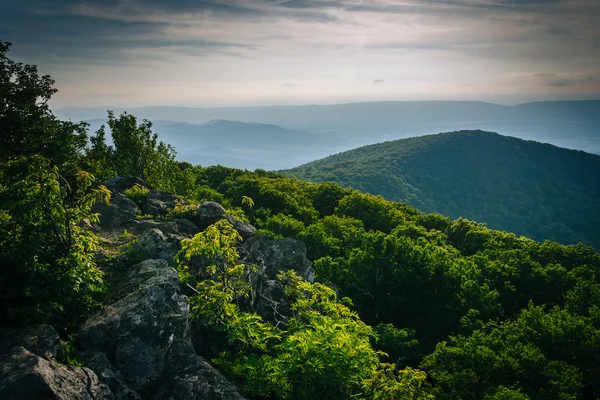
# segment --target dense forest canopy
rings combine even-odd
[[[462,217],[482,222],[493,228],[512,232],[538,240],[551,240],[566,244],[584,243],[599,249],[600,203],[600,187],[597,183],[600,175],[600,156],[481,131],[458,131],[393,141],[367,146],[318,160],[284,172],[286,175],[317,182],[329,181],[394,200],[406,202],[424,212],[435,212],[454,218]]]
[[[277,277],[291,301],[286,327],[266,321],[244,306],[251,289],[238,253],[240,237],[225,219],[184,242],[176,260],[182,282],[191,288],[192,315],[216,338],[212,361],[249,396],[260,398],[507,399],[595,399],[600,397],[600,255],[588,246],[533,241],[462,218],[454,220],[438,214],[424,214],[410,205],[329,183],[312,183],[259,169],[253,172],[216,166],[204,167],[174,162],[174,149],[159,141],[150,124],[128,114],[108,116],[115,146],[107,146],[103,128],[90,136],[84,126],[55,120],[46,103],[52,92],[50,77],[39,78],[35,68],[12,62],[7,56],[8,45],[0,41],[0,123],[3,135],[0,180],[0,325],[7,326],[49,321],[66,334],[73,331],[82,318],[102,303],[104,292],[102,264],[95,258],[99,240],[84,220],[94,220],[90,205],[107,199],[107,189],[100,183],[116,174],[144,176],[154,188],[178,192],[188,203],[172,210],[171,217],[195,213],[199,202],[216,201],[259,229],[259,236],[298,238],[305,243],[317,274],[313,284],[288,271]],[[127,193],[134,202],[147,195],[148,190],[138,186]],[[199,272],[190,261],[194,257],[205,257],[208,267]],[[134,163],[132,154],[143,156]]]

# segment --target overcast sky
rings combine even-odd
[[[121,106],[164,105],[213,106],[279,104],[319,104],[382,100],[480,100],[508,104],[534,100],[600,98],[600,0],[208,0],[0,0],[0,39],[13,43],[9,54],[13,59],[38,65],[40,72],[52,75],[59,90],[53,101],[53,107],[78,106]]]

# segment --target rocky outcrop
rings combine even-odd
[[[111,197],[110,203],[97,202],[92,208],[92,212],[100,214],[100,227],[104,229],[114,229],[122,226],[135,220],[139,210],[138,206],[131,200],[121,193],[114,192]]]
[[[263,270],[267,279],[275,279],[280,270],[294,270],[298,275],[313,283],[315,271],[312,267],[312,263],[307,258],[307,252],[306,245],[302,242],[293,238],[275,239],[270,239],[266,237],[254,237],[243,244],[246,254],[243,260],[245,263],[259,266]]]
[[[41,357],[49,359],[58,359],[60,355],[61,347],[60,339],[58,333],[49,325],[41,324],[19,329],[6,329],[0,330],[0,352],[4,353],[9,351],[16,346],[21,346],[33,353]]]
[[[282,269],[292,269],[311,282],[315,276],[312,264],[306,257],[306,246],[301,242],[290,238],[274,240],[256,235],[256,229],[250,224],[226,215],[224,207],[214,202],[205,202],[199,205],[192,214],[183,219],[139,218],[139,214],[163,215],[182,200],[173,194],[154,190],[144,181],[130,176],[110,179],[105,185],[113,192],[111,204],[95,204],[94,211],[100,213],[100,233],[110,246],[103,254],[108,268],[113,268],[112,280],[118,282],[112,298],[114,302],[93,315],[80,327],[77,338],[80,357],[90,369],[65,366],[56,361],[60,356],[60,340],[53,328],[41,325],[22,330],[0,331],[0,399],[35,398],[136,400],[243,399],[238,389],[196,352],[192,344],[188,298],[182,294],[177,271],[172,267],[173,257],[180,249],[180,240],[191,237],[222,219],[227,219],[239,233],[243,240],[239,247],[240,261],[248,266],[247,276],[256,294],[248,306],[268,321],[285,326],[290,310],[284,287],[275,277]],[[148,195],[140,208],[122,193],[136,184],[150,188]],[[203,270],[208,260],[195,256],[190,263]],[[123,239],[122,232],[125,228],[136,237]],[[207,341],[197,347],[211,347]],[[194,337],[194,344],[202,342]]]
[[[132,188],[133,186],[138,185],[149,189],[148,193],[140,207],[142,214],[161,216],[166,215],[170,209],[174,208],[178,204],[183,204],[184,202],[181,198],[173,193],[155,190],[146,182],[139,178],[128,176],[123,177],[115,177],[108,180],[105,185],[113,194],[113,198],[120,197],[117,195],[123,195],[125,191]]]
[[[126,251],[126,253],[131,255],[136,260],[153,258],[166,260],[172,262],[174,255],[179,251],[180,247],[181,236],[177,234],[171,234],[165,235],[161,230],[154,228],[145,230],[137,240],[133,241]]]
[[[233,226],[241,236],[242,240],[248,240],[256,235],[256,228],[250,224],[246,222],[238,220],[230,216],[225,216],[228,220]]]
[[[241,400],[242,397],[234,386],[229,382],[202,357],[197,356],[191,343],[186,340],[176,339],[171,347],[165,363],[165,378],[163,384],[152,397],[153,400],[196,399],[233,400]]]
[[[104,353],[123,376],[128,385],[142,396],[149,394],[158,384],[162,377],[165,357],[175,337],[183,338],[187,336],[189,305],[187,298],[179,294],[179,281],[177,272],[159,260],[137,264],[136,268],[132,268],[131,275],[139,277],[145,275],[150,277],[141,284],[139,289],[106,308],[86,321],[79,331],[78,340],[83,350]]]
[[[219,204],[215,202],[202,202],[195,212],[185,217],[196,225],[201,231],[205,230],[207,227],[217,222],[225,217],[225,209]]]
[[[66,366],[56,361],[60,354],[60,341],[58,335],[54,329],[47,325],[40,325],[20,330],[14,329],[0,332],[2,340],[0,347],[0,399],[7,400],[51,399],[100,400],[112,400],[114,396],[108,387],[100,381],[94,372],[87,368]]]
[[[113,391],[117,399],[242,399],[236,387],[225,379],[221,374],[202,358],[196,355],[189,338],[189,304],[187,298],[179,293],[179,280],[176,272],[165,260],[148,259],[131,267],[127,278],[137,289],[116,303],[109,306],[86,321],[79,331],[78,340],[88,364]]]
[[[177,226],[177,228],[180,234],[186,237],[192,237],[201,231],[199,229],[194,223],[186,219],[175,219],[175,222]]]
[[[115,400],[142,400],[142,398],[130,387],[126,384],[122,375],[112,363],[108,359],[105,353],[89,351],[81,353],[81,358],[84,360],[86,365],[96,373],[100,380],[108,386],[114,396]]]
[[[184,204],[183,200],[178,196],[174,194],[169,192],[165,192],[154,190],[150,190],[144,202],[141,207],[143,214],[157,215],[161,216],[167,214],[169,210],[174,208],[178,204]]]
[[[273,323],[280,328],[284,328],[287,321],[291,313],[290,306],[290,301],[285,292],[285,288],[279,280],[272,280],[268,279],[261,282],[257,291],[258,297],[255,302],[254,311],[265,320]]]
[[[154,189],[147,182],[137,177],[129,176],[125,176],[121,177],[114,177],[107,180],[104,185],[113,193],[122,193],[136,185],[136,184],[145,187],[149,189]]]

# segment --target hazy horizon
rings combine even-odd
[[[457,99],[435,99],[413,100],[374,100],[337,102],[274,104],[276,103],[254,104],[228,105],[204,106],[197,106],[173,104],[139,105],[132,105],[128,106],[109,104],[91,106],[69,105],[58,107],[53,107],[54,110],[79,109],[90,109],[99,108],[108,110],[115,109],[130,109],[159,108],[163,107],[168,108],[212,109],[229,108],[260,108],[293,107],[330,106],[336,106],[366,103],[449,103],[453,102],[460,103],[485,103],[505,107],[513,107],[530,103],[559,102],[563,102],[600,101],[600,94],[588,96],[590,98],[576,98],[572,99],[562,98],[555,98],[544,100],[539,100],[523,101],[506,103],[472,99],[459,100]]]
[[[435,100],[480,101],[509,105],[535,101],[600,99],[600,45],[597,34],[600,12],[600,2],[593,0],[459,0],[452,2],[441,0],[211,0],[178,0],[166,2],[155,0],[61,0],[50,2],[41,0],[3,1],[3,5],[3,12],[0,16],[0,38],[13,44],[11,57],[21,62],[38,65],[40,73],[52,75],[59,91],[52,100],[51,108],[103,106],[130,108],[145,106],[227,107],[244,106],[330,104],[382,101],[414,101]]]

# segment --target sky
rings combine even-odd
[[[40,73],[52,75],[59,90],[51,102],[54,108],[73,106],[102,106],[131,107],[157,105],[204,107],[299,104],[324,104],[390,100],[476,100],[507,104],[539,100],[600,99],[600,0],[184,0],[0,0],[0,39],[13,43],[8,56],[21,62],[38,65]]]

